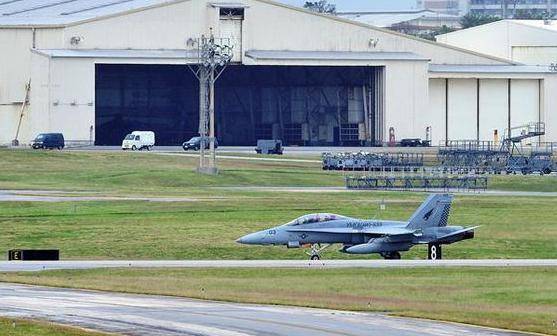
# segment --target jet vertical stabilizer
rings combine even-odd
[[[433,194],[428,197],[410,218],[407,228],[411,230],[415,230],[436,227],[443,227],[447,226],[453,196],[448,194]]]

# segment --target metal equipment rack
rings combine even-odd
[[[468,172],[475,171],[478,173],[492,172],[496,173],[503,170],[508,156],[508,151],[495,142],[489,141],[465,140],[460,140],[456,141],[447,141],[445,147],[440,147],[438,154],[438,161],[441,167],[448,171],[457,171]]]
[[[438,160],[440,167],[445,171],[450,172],[473,173],[482,174],[486,173],[499,174],[504,172],[508,174],[515,173],[529,174],[537,172],[541,174],[548,174],[555,170],[553,159],[554,144],[537,142],[528,147],[524,147],[522,142],[527,139],[541,136],[545,134],[545,124],[541,122],[534,122],[504,130],[504,139],[501,143],[489,141],[466,140],[448,141],[441,145],[438,154]]]
[[[508,154],[506,169],[507,173],[516,173],[529,174],[537,172],[544,174],[549,174],[555,170],[555,164],[553,158],[553,143],[536,143],[530,148],[529,153],[523,146],[521,141],[531,138],[545,135],[545,123],[541,122],[535,122],[511,128],[505,130],[505,139],[502,146],[507,150]]]
[[[344,176],[347,189],[368,190],[392,190],[425,191],[483,191],[487,190],[488,184],[488,176],[470,175],[437,174],[425,171],[421,173],[404,172],[395,174],[383,173],[370,173],[352,174]]]
[[[417,167],[422,167],[424,164],[424,157],[422,153],[378,153],[358,152],[356,153],[323,153],[322,158],[323,166],[323,170],[365,171],[378,171],[386,169],[401,171]]]

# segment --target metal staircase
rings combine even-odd
[[[506,129],[502,141],[483,141],[471,140],[445,141],[444,147],[440,147],[438,154],[438,159],[440,166],[444,171],[482,172],[499,174],[500,172],[529,174],[535,172],[543,174],[548,174],[557,169],[557,165],[553,161],[553,154],[557,144],[541,142],[537,139],[523,145],[523,141],[544,135],[546,134],[545,122],[532,122],[527,124]]]
[[[510,128],[505,130],[505,136],[502,145],[502,147],[508,150],[509,155],[507,159],[506,168],[507,172],[520,172],[523,174],[529,174],[533,172],[539,172],[543,174],[549,174],[554,170],[553,155],[553,146],[540,146],[543,144],[538,142],[537,146],[530,148],[529,154],[523,150],[522,145],[523,140],[540,136],[545,135],[545,122],[532,122],[527,124]]]
[[[512,143],[519,143],[525,139],[540,136],[545,135],[545,122],[532,122],[527,124],[510,128],[505,130],[505,134],[504,141]]]

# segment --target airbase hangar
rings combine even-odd
[[[533,122],[546,122],[544,141],[557,141],[557,73],[548,67],[516,64],[511,61],[413,37],[332,16],[318,14],[267,0],[210,1],[206,0],[0,0],[0,144],[11,143],[19,127],[19,141],[26,143],[42,132],[62,132],[68,141],[89,142],[99,145],[118,145],[128,132],[141,129],[156,131],[158,145],[176,145],[199,132],[199,98],[198,81],[189,67],[199,63],[195,40],[210,34],[229,40],[235,50],[232,62],[216,83],[216,133],[220,145],[254,145],[257,139],[282,139],[287,145],[368,145],[385,143],[394,135],[396,139],[415,137],[425,139],[427,127],[433,144],[452,139],[493,140],[495,129],[501,136],[506,128]],[[22,110],[27,92],[29,104]]]

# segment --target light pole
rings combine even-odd
[[[199,132],[201,140],[200,143],[200,158],[198,170],[199,173],[214,175],[219,174],[216,163],[215,136],[215,83],[232,59],[233,55],[233,50],[231,39],[225,38],[215,38],[211,32],[209,37],[203,36],[197,40],[198,52],[198,63],[196,67],[190,66],[190,68],[199,81],[200,105]],[[209,156],[206,152],[207,140],[209,145]]]

